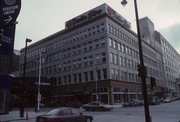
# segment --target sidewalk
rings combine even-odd
[[[31,110],[25,110],[24,112],[24,116],[22,119],[20,116],[20,111],[18,110],[12,110],[14,111],[10,111],[9,114],[0,115],[0,122],[6,122],[15,121],[20,120],[18,121],[23,120],[36,118],[36,116],[44,114],[46,112],[35,112]]]
[[[26,120],[27,116],[26,117],[26,112],[29,112],[27,113],[28,115],[28,119],[33,119],[37,117],[39,115],[41,115],[47,112],[48,111],[54,109],[52,108],[41,108],[41,111],[40,112],[36,112],[35,113],[34,108],[25,108],[24,111],[24,116],[22,119],[20,116],[20,110],[18,109],[13,109],[13,110],[9,112],[9,114],[0,115],[0,122],[6,122],[17,121]],[[116,109],[120,108],[122,106],[120,105],[113,105],[113,108]]]

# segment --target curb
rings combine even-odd
[[[16,119],[8,120],[0,121],[1,122],[7,122],[16,121],[20,120],[19,121],[23,120],[27,120],[24,118],[20,119],[22,118],[18,119]],[[31,117],[33,118],[29,118],[28,120],[36,118],[37,117]]]

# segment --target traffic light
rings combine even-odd
[[[139,73],[137,74],[141,77],[143,76],[146,77],[147,76],[146,67],[141,65],[142,64],[138,64],[137,67]]]
[[[155,87],[156,87],[156,79],[154,77],[150,77],[150,85],[152,89]]]

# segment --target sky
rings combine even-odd
[[[19,50],[25,47],[25,39],[27,38],[32,39],[31,44],[40,40],[61,30],[65,29],[65,22],[79,15],[104,3],[106,3],[112,8],[125,18],[131,23],[133,32],[136,32],[136,24],[135,19],[134,4],[133,0],[127,0],[128,4],[126,6],[122,6],[121,3],[122,0],[21,0],[22,4],[20,13],[17,19],[18,23],[16,26],[15,43],[14,48]],[[137,0],[139,14],[139,18],[147,17],[154,23],[155,29],[163,35],[176,50],[180,53],[180,0]]]

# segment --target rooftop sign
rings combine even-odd
[[[85,13],[78,16],[70,20],[65,23],[65,28],[71,28],[84,22],[92,19],[105,13],[110,16],[124,26],[129,29],[131,28],[131,26],[129,22],[114,10],[106,4],[102,4],[104,5],[101,5],[87,12],[85,12]]]

